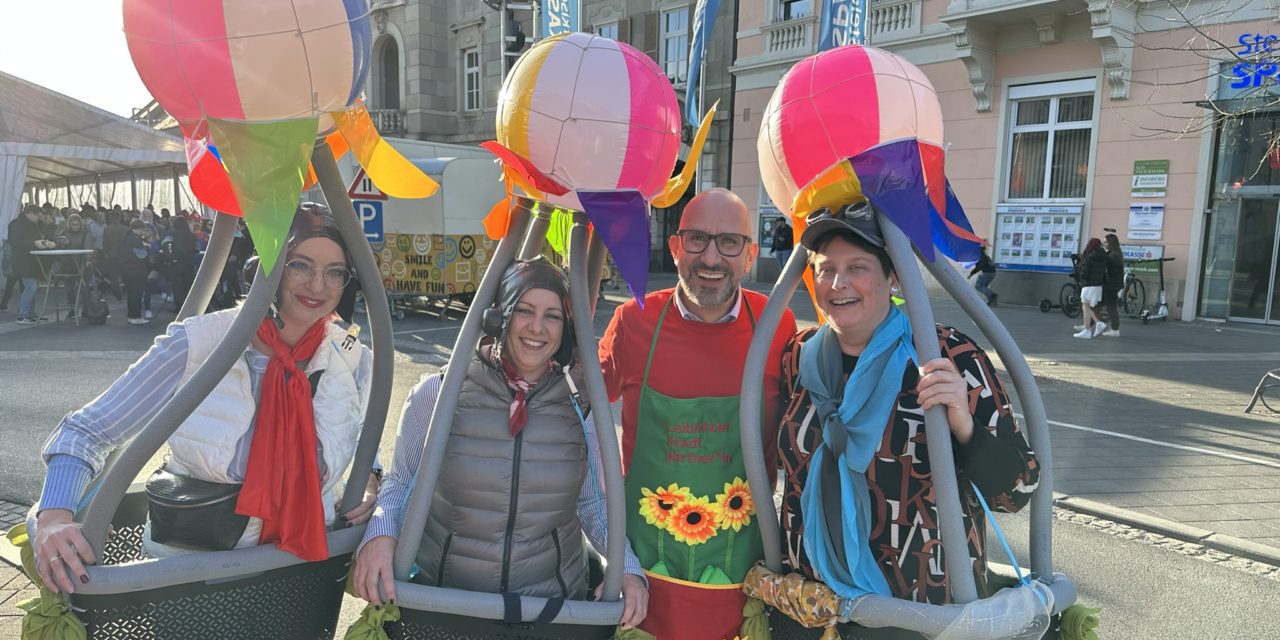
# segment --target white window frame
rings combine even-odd
[[[687,82],[689,61],[688,57],[689,45],[689,24],[691,17],[690,7],[682,6],[661,11],[659,15],[659,64],[674,85],[678,87],[682,86]],[[676,60],[677,67],[674,76],[668,72],[667,45],[670,40],[683,40],[683,46],[678,46],[677,50],[681,52],[681,57]],[[684,12],[685,29],[677,32],[670,32],[666,30],[668,15]],[[680,67],[681,61],[683,65],[683,74]]]
[[[483,107],[482,74],[482,61],[479,47],[468,47],[460,50],[461,84],[461,93],[462,111],[467,112],[481,111]],[[468,87],[468,81],[474,77],[474,88]],[[474,56],[474,65],[469,64],[470,56]]]
[[[1086,192],[1078,198],[1052,198],[1048,196],[1052,177],[1053,145],[1056,131],[1090,129],[1089,171],[1088,175],[1092,175],[1094,157],[1093,150],[1097,143],[1096,125],[1098,102],[1096,77],[1072,80],[1013,86],[1008,88],[1008,127],[1005,143],[1006,151],[1002,169],[1003,202],[1065,202],[1082,203],[1088,199],[1088,181],[1086,177]],[[1045,168],[1040,197],[1016,198],[1010,196],[1012,165],[1014,160],[1013,143],[1015,133],[1048,132],[1045,157]],[[1060,99],[1080,96],[1091,95],[1095,98],[1089,120],[1069,123],[1057,123],[1058,105]],[[1050,106],[1047,124],[1017,125],[1017,107],[1019,102],[1050,98]]]
[[[600,36],[609,38],[618,41],[620,32],[619,22],[614,21],[595,26],[595,33]]]
[[[789,20],[799,20],[811,17],[820,9],[821,3],[829,0],[810,0],[809,5],[809,13],[803,16],[788,18],[784,18],[784,11],[786,5],[796,0],[774,0],[774,14],[775,22],[783,22]]]

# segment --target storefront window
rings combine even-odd
[[[1076,93],[1088,85],[1092,91],[1092,80],[1012,87],[1010,92],[1013,116],[1010,130],[1006,197],[1010,200],[1083,200],[1087,194],[1087,181],[1092,140],[1093,94],[1053,95],[1057,93]]]

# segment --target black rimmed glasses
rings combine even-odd
[[[684,251],[691,254],[700,254],[706,251],[710,244],[714,241],[717,250],[723,257],[734,257],[739,256],[751,241],[750,237],[742,234],[732,233],[710,234],[702,231],[687,229],[677,233]]]
[[[313,281],[318,270],[305,260],[296,259],[285,263],[285,273],[287,278],[292,284],[305,285]],[[336,290],[345,288],[350,282],[353,276],[352,271],[344,267],[329,267],[320,271],[323,277],[323,282],[327,288]]]

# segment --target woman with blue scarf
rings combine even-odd
[[[821,327],[800,332],[784,352],[784,379],[790,398],[779,435],[780,461],[786,475],[781,515],[787,552],[783,559],[788,570],[822,582],[847,600],[871,593],[936,604],[952,602],[940,535],[923,420],[924,409],[944,406],[950,423],[969,549],[976,577],[980,595],[987,595],[984,515],[970,484],[975,483],[993,509],[1016,512],[1028,502],[1038,482],[1038,464],[1012,414],[1007,395],[988,357],[972,340],[950,327],[936,327],[943,358],[918,363],[907,316],[891,302],[900,290],[871,205],[857,203],[834,213],[824,209],[810,215],[800,243],[809,250],[817,304],[827,320]]]

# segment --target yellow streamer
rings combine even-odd
[[[426,198],[436,193],[439,185],[405,158],[378,133],[365,106],[361,104],[344,112],[331,113],[338,128],[356,159],[365,170],[366,174],[383,193],[395,198]]]
[[[679,201],[693,181],[698,163],[706,140],[710,132],[710,128],[718,105],[718,101],[710,107],[704,116],[691,146],[683,168],[679,175],[668,180],[663,192],[652,200],[652,206],[659,208],[669,207]]]

